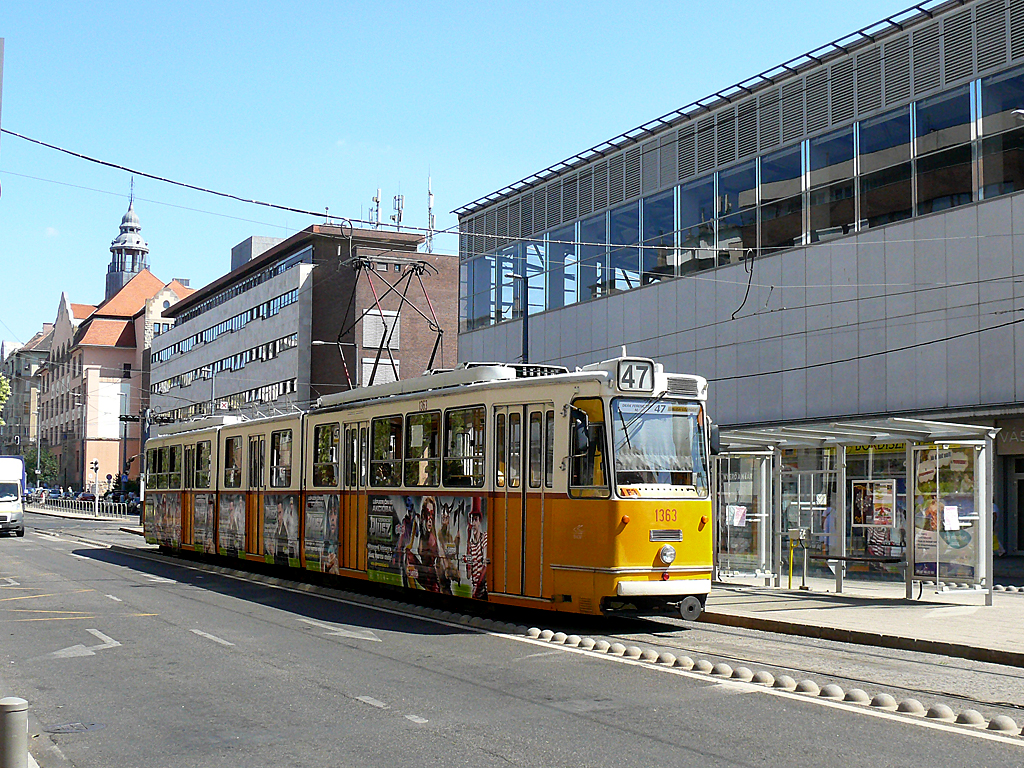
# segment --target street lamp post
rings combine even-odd
[[[124,459],[127,454],[126,442],[127,440],[127,422],[122,418],[119,418],[120,435],[119,448],[119,464],[117,469],[119,482],[118,487],[122,493],[124,490]],[[128,414],[130,403],[130,392],[119,392],[120,413],[120,417],[122,417]]]
[[[528,320],[529,312],[528,289],[528,281],[526,275],[514,274],[508,276],[514,281],[521,281],[521,289],[519,295],[520,312],[522,319],[522,362],[525,366],[529,361],[529,325]]]
[[[215,386],[216,376],[216,370],[212,365],[202,368],[203,372],[209,374],[211,381],[211,416],[216,415]]]

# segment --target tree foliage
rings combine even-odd
[[[9,398],[11,393],[10,384],[7,378],[0,373],[0,411]],[[4,420],[0,417],[0,426],[5,424]]]
[[[40,477],[35,477],[36,459],[36,446],[30,446],[25,449],[23,453],[25,460],[27,477],[36,485],[43,484],[52,485],[56,483],[59,472],[59,465],[58,458],[45,449],[41,451],[39,457]]]

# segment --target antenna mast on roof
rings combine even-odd
[[[379,229],[380,225],[380,213],[381,193],[381,189],[378,187],[376,194],[372,199],[374,206],[371,215],[371,219],[374,229]]]
[[[433,211],[433,206],[434,200],[432,192],[430,176],[428,174],[428,214],[427,231],[425,241],[426,252],[433,253],[433,240],[435,225],[435,217]]]

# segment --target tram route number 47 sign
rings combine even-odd
[[[618,363],[617,380],[617,388],[622,391],[629,391],[652,392],[654,388],[654,365],[652,361],[646,360],[623,360]]]

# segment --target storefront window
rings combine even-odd
[[[1018,129],[982,139],[980,156],[982,195],[987,199],[1024,189],[1024,127]]]
[[[516,319],[522,316],[521,296],[522,290],[521,281],[516,279],[516,275],[522,277],[521,252],[521,246],[517,244],[499,250],[496,256],[496,279],[497,301],[495,309],[497,313],[496,318],[497,322]]]
[[[757,227],[756,204],[757,200],[756,169],[756,161],[751,161],[719,174],[718,203],[718,265],[738,262],[743,259],[749,249],[757,249]]]
[[[577,260],[575,239],[575,227],[572,226],[550,232],[547,250],[548,254],[547,307],[554,310],[576,302],[576,264]]]
[[[917,151],[917,212],[920,215],[969,203],[973,200],[973,151],[971,145],[971,108],[968,87],[964,86],[919,102],[915,107],[915,136]]]
[[[1017,128],[1021,123],[1013,112],[1024,107],[1024,67],[981,79],[982,135],[990,136]]]
[[[860,126],[860,188],[862,217],[870,228],[909,218],[912,214],[912,186],[910,160],[910,121],[909,108],[905,107],[865,121]]]
[[[611,211],[609,215],[609,241],[610,289],[616,291],[630,290],[639,286],[639,256],[640,226],[638,201]]]
[[[854,167],[854,135],[853,126],[809,141],[810,201],[810,236],[812,243],[830,239],[852,232],[856,223]]]
[[[683,274],[714,266],[714,177],[710,176],[681,186],[679,192],[680,246],[680,273]]]
[[[761,249],[780,249],[800,244],[803,240],[803,212],[801,147],[799,145],[761,158]]]
[[[580,222],[579,271],[580,301],[590,300],[607,294],[609,281],[608,268],[606,215],[602,214],[596,217]]]
[[[674,276],[677,259],[675,245],[675,213],[674,190],[670,189],[644,199],[642,218],[644,247],[642,253],[642,263],[643,269],[642,280],[644,284]]]

